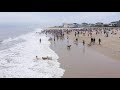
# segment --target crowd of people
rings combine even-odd
[[[84,47],[87,43],[86,44],[86,39],[83,39],[87,37],[88,40],[89,38],[90,44],[89,42],[89,46],[94,45],[99,45],[103,44],[101,38],[97,38],[96,36],[100,36],[101,35],[106,37],[107,39],[110,35],[111,34],[116,35],[118,31],[118,29],[110,28],[88,28],[74,29],[70,28],[72,29],[54,29],[44,30],[40,33],[39,34],[41,34],[41,33],[47,35],[45,36],[51,35],[52,37],[51,36],[49,40],[55,42],[55,41],[60,39],[61,40],[65,40],[66,37],[67,41],[71,40],[75,40],[73,41],[77,43],[73,43],[75,44],[78,43],[80,40],[82,43]],[[71,45],[67,45],[67,48],[70,49],[71,47]],[[40,44],[42,42],[41,37],[39,40]],[[37,55],[36,58],[38,58]],[[82,39],[80,38],[83,37]]]
[[[64,39],[66,35],[67,40],[71,39],[70,38],[71,33],[75,34],[74,35],[75,41],[78,42],[79,40],[79,36],[88,36],[88,39],[90,39],[90,45],[93,45],[98,43],[100,46],[102,41],[100,37],[99,40],[97,37],[96,39],[94,35],[93,37],[93,33],[95,33],[96,37],[98,35],[102,35],[102,33],[105,37],[109,37],[109,33],[110,35],[109,31],[112,31],[111,34],[116,34],[116,32],[117,30],[118,32],[118,29],[116,29],[116,31],[114,31],[112,30],[115,28],[86,28],[74,29],[70,28],[72,29],[50,29],[42,31],[42,33],[47,34],[45,35],[50,34],[55,37],[52,39],[52,38],[50,39],[56,41],[57,38],[57,40],[60,39]],[[86,42],[83,38],[82,42],[84,46],[86,43],[84,42]]]

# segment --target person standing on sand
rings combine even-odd
[[[108,33],[106,33],[106,37],[108,37]]]
[[[54,42],[55,40],[55,34],[54,36]]]
[[[75,33],[75,38],[76,36],[76,31]]]
[[[78,38],[76,38],[76,41],[78,41]]]
[[[96,34],[97,36],[97,32],[96,30]]]
[[[90,36],[92,37],[92,32],[90,32]]]
[[[38,56],[36,56],[37,61],[38,60]]]
[[[91,38],[91,43],[93,43],[93,38]]]
[[[83,47],[85,45],[85,41],[83,39]]]
[[[64,38],[64,34],[63,32],[63,36]]]
[[[41,40],[40,38],[40,42],[41,44]]]
[[[67,38],[68,39],[69,39],[68,35]]]
[[[93,40],[94,44],[95,42],[95,37]]]
[[[100,37],[99,40],[99,46],[101,42],[101,41]]]
[[[104,29],[104,35],[106,33]]]

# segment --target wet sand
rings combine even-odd
[[[116,59],[111,58],[99,52],[96,52],[98,51],[92,49],[92,47],[83,46],[82,43],[78,43],[78,45],[74,44],[72,38],[70,42],[70,40],[68,41],[65,37],[65,40],[57,40],[54,42],[53,40],[51,43],[51,48],[58,54],[59,58],[59,62],[61,63],[61,67],[66,70],[65,71],[65,72],[62,78],[115,78],[120,77],[120,61]],[[67,46],[69,42],[72,46],[70,50],[67,49]]]

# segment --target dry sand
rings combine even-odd
[[[120,60],[120,37],[119,39],[120,35],[120,31],[118,31],[116,35],[111,34],[111,32],[109,33],[109,37],[105,37],[105,35],[103,34],[96,35],[96,34],[94,31],[92,37],[96,39],[96,43],[90,47],[90,48],[99,52],[112,58]],[[72,33],[68,35],[71,40],[74,40],[78,37],[78,41],[81,42],[84,40],[85,40],[85,43],[88,44],[90,43],[91,39],[90,35],[88,38],[88,34],[87,32],[85,36],[84,37],[81,33],[79,36],[79,38],[77,35],[75,39],[74,32],[72,32]],[[101,38],[102,42],[101,41],[101,45],[99,45],[98,39]]]

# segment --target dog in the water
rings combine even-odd
[[[45,57],[42,57],[43,60],[52,60],[52,57],[47,57],[49,56]],[[36,58],[38,60],[40,60],[40,57],[39,59],[37,55]]]
[[[52,60],[52,57],[47,57],[49,56],[45,57],[42,57],[43,60]]]
[[[48,59],[48,57],[42,57],[43,61],[44,60]]]

